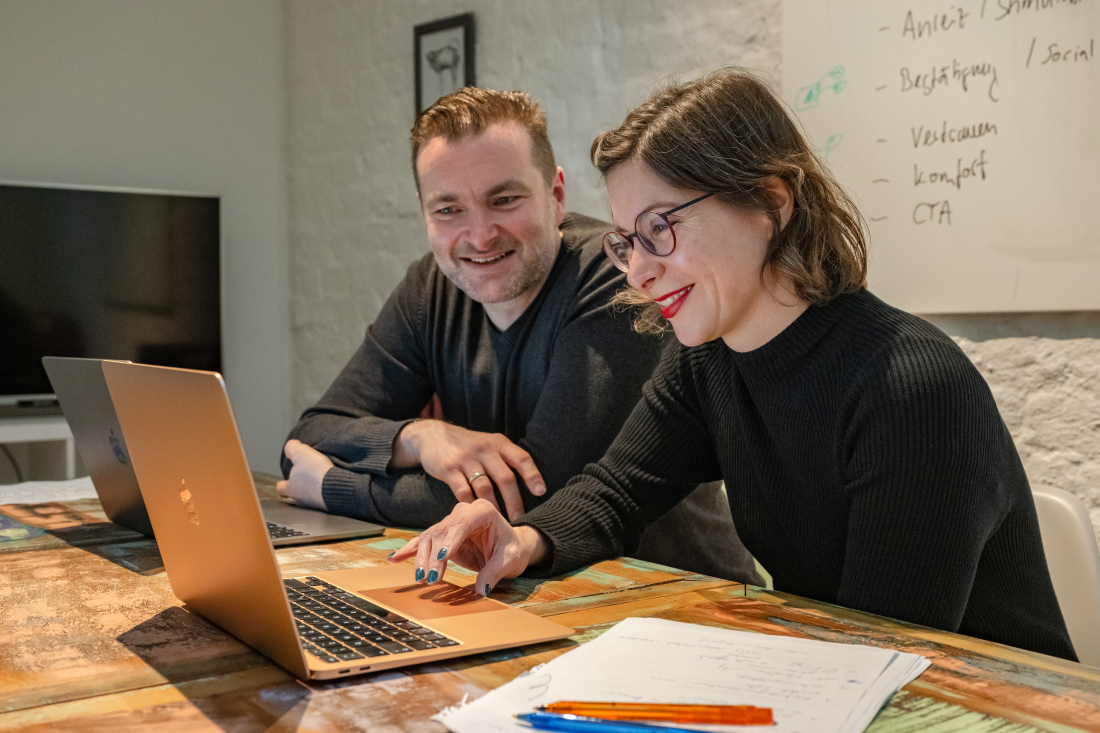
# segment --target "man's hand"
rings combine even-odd
[[[502,435],[472,431],[437,420],[421,420],[407,424],[395,437],[390,465],[391,469],[421,467],[430,475],[447,483],[460,503],[471,503],[477,498],[485,499],[500,511],[493,492],[493,483],[503,496],[509,519],[517,519],[524,512],[516,475],[521,476],[532,494],[538,496],[545,494],[545,484],[530,454]]]
[[[419,416],[422,419],[444,420],[441,402],[438,394],[433,394],[431,399],[428,404],[424,407]]]
[[[285,455],[294,465],[287,480],[277,482],[276,491],[282,499],[291,499],[296,503],[310,508],[328,511],[322,496],[322,484],[324,476],[334,465],[327,456],[293,438],[287,442],[284,448]]]
[[[463,567],[477,571],[475,586],[477,592],[487,596],[500,579],[519,576],[529,565],[540,562],[549,551],[549,542],[541,532],[529,526],[513,527],[504,519],[494,505],[480,499],[468,504],[458,504],[447,518],[427,530],[389,557],[390,562],[399,562],[416,555],[415,581],[419,583],[435,583],[443,577],[448,562],[452,561]]]

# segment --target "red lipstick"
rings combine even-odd
[[[673,318],[678,312],[695,284],[692,284],[654,299],[658,304],[664,318],[669,319]]]

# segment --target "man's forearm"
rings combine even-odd
[[[457,502],[447,485],[430,477],[422,471],[412,471],[393,476],[383,476],[355,473],[336,466],[326,474],[322,490],[325,502],[332,512],[390,526],[397,526],[423,529],[444,519]]]
[[[401,429],[406,421],[394,421],[372,416],[354,417],[317,411],[314,415],[307,413],[289,435],[287,439],[297,439],[332,458],[335,463],[355,472],[383,475],[388,471],[395,434]],[[284,471],[289,469],[284,464]]]

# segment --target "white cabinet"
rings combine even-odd
[[[83,466],[78,467],[79,462],[71,432],[64,416],[41,416],[20,418],[0,418],[0,444],[5,444],[21,470],[23,480],[54,480],[75,478]],[[7,455],[0,451],[0,476],[13,483],[16,479]]]

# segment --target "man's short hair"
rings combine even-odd
[[[518,121],[528,132],[532,142],[532,160],[550,186],[556,171],[554,155],[547,133],[546,116],[540,105],[525,92],[515,91],[501,91],[472,87],[466,87],[441,98],[418,115],[411,130],[412,166],[418,194],[420,189],[417,167],[417,158],[421,147],[433,138],[443,136],[449,143],[477,135],[493,124]]]

